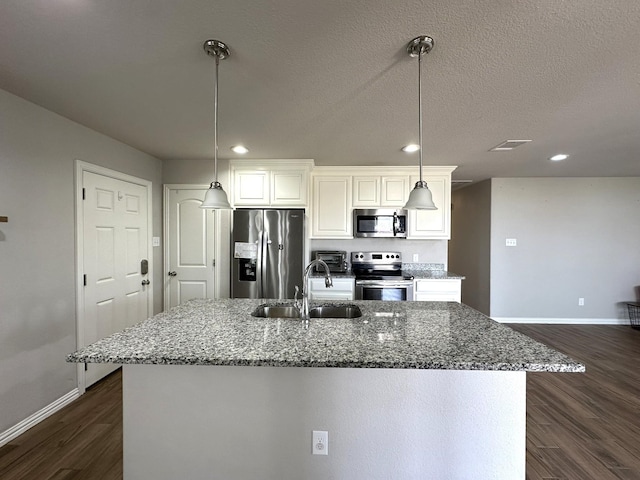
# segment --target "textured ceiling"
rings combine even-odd
[[[261,1],[227,0],[3,0],[0,4],[0,88],[162,159],[212,159],[214,61],[203,52],[202,43],[211,37],[229,44],[232,56],[220,64],[219,157],[238,157],[228,149],[239,142],[250,148],[249,158],[314,158],[317,165],[403,165],[417,163],[418,154],[406,155],[399,148],[418,139],[417,60],[406,55],[405,46],[413,37],[425,34],[435,38],[435,49],[423,59],[424,155],[425,165],[458,165],[453,178],[477,180],[511,176],[640,176],[640,3],[636,0],[451,1],[447,0],[283,0]],[[534,140],[510,152],[487,151],[508,138]],[[561,151],[572,156],[564,162],[549,162],[546,158]]]

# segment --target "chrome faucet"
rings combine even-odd
[[[330,274],[330,270],[327,264],[322,260],[318,259],[314,259],[306,266],[304,273],[302,295],[302,304],[300,312],[301,319],[307,323],[309,320],[308,283],[309,274],[313,266],[319,265],[323,267],[325,272],[325,287],[328,288],[333,286],[332,278]]]

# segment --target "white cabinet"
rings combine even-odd
[[[461,302],[461,279],[416,279],[414,282],[414,301],[446,301]]]
[[[409,193],[409,183],[410,179],[408,175],[394,175],[390,176],[381,176],[381,196],[380,205],[383,207],[403,207],[406,203]]]
[[[409,175],[359,176],[353,176],[353,208],[401,207],[405,205],[409,192]]]
[[[267,206],[270,202],[270,177],[269,172],[252,170],[244,171],[240,170],[233,173],[233,204],[237,206]]]
[[[231,160],[230,165],[233,189],[231,197],[233,206],[240,207],[308,207],[308,188],[310,172],[313,165],[313,160]]]
[[[313,180],[312,211],[311,219],[312,225],[311,238],[352,238],[352,217],[351,213],[352,187],[352,177],[347,175],[314,175]]]
[[[438,210],[410,210],[408,221],[408,238],[450,239],[450,233],[451,203],[450,194],[451,186],[450,175],[435,175],[423,176],[432,194],[433,200]],[[411,182],[412,188],[419,179],[419,175],[411,176]]]
[[[315,167],[313,173],[311,211],[311,238],[352,238],[352,208],[402,208],[405,204],[412,188],[419,179],[418,166],[384,167],[337,166],[339,167]],[[451,199],[451,172],[457,167],[449,166],[430,167],[423,167],[423,176],[432,192],[434,201],[439,209],[431,211],[409,211],[407,239],[450,239]]]
[[[306,171],[296,170],[291,171],[271,171],[271,187],[272,185],[270,200],[271,205],[292,206],[306,206],[307,202],[307,195],[308,175]]]
[[[319,301],[350,301],[354,299],[355,285],[355,279],[351,278],[332,278],[333,282],[333,287],[327,288],[325,286],[325,281],[324,276],[320,278],[313,278],[309,279],[309,299]]]
[[[374,208],[380,206],[380,176],[353,176],[353,208]]]

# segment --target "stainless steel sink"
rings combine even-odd
[[[298,309],[294,306],[272,305],[260,305],[250,314],[255,317],[272,318],[300,318],[300,313]]]
[[[357,318],[363,316],[360,308],[355,305],[347,304],[345,305],[323,305],[310,308],[309,313],[310,318]],[[266,318],[300,318],[300,312],[294,305],[273,305],[265,304],[257,307],[251,314],[252,316]]]
[[[310,318],[357,318],[362,316],[362,313],[359,307],[355,305],[325,305],[316,307],[310,308],[309,313]]]

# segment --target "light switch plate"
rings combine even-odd
[[[513,238],[507,238],[506,241],[505,245],[509,247],[513,247],[517,246],[517,239]]]
[[[160,237],[154,237],[156,236],[152,237],[152,246],[155,247],[159,247],[160,245]]]

